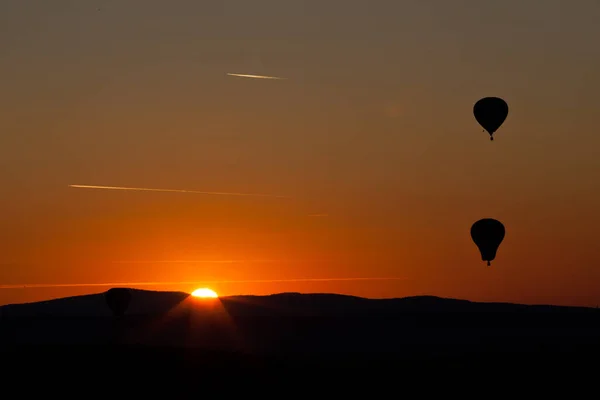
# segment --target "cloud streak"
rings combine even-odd
[[[75,188],[91,189],[110,190],[135,191],[162,192],[196,194],[209,195],[232,196],[259,197],[284,198],[290,198],[287,196],[264,194],[247,193],[227,192],[203,191],[176,189],[143,188],[131,187],[108,186],[86,185],[78,185],[72,184],[68,187]]]
[[[258,75],[244,74],[228,73],[225,75],[236,77],[246,78],[257,79],[278,80],[287,80],[287,78],[282,77],[268,76]]]
[[[227,284],[248,283],[283,283],[306,282],[325,282],[348,281],[381,281],[404,280],[406,278],[396,277],[358,277],[356,278],[306,278],[284,279],[243,280],[210,280],[188,281],[162,282],[121,282],[99,283],[45,284],[24,284],[0,285],[0,289],[15,289],[38,288],[84,287],[109,287],[124,286],[128,287],[141,286],[180,285],[205,284],[225,283]]]

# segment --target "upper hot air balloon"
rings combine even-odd
[[[131,298],[131,294],[129,289],[125,288],[110,288],[105,294],[105,299],[108,306],[115,317],[122,316],[128,308]]]
[[[505,120],[508,114],[508,105],[503,99],[496,97],[486,97],[477,101],[474,106],[473,111],[476,121],[490,134],[490,140],[493,140],[493,135]]]
[[[495,259],[498,248],[505,236],[505,227],[501,222],[490,218],[486,218],[475,222],[471,228],[471,235],[472,239],[479,249],[483,261],[487,261],[487,265],[490,266],[490,262]]]

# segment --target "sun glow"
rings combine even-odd
[[[203,298],[218,298],[218,294],[214,291],[208,288],[200,288],[195,290],[190,294],[194,297]]]

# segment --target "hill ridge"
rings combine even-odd
[[[294,314],[316,315],[329,314],[337,314],[342,315],[372,313],[377,314],[388,314],[412,312],[478,312],[557,311],[565,312],[576,311],[598,311],[591,307],[562,306],[542,304],[528,304],[501,302],[482,302],[428,295],[422,295],[392,298],[369,298],[343,294],[327,293],[313,293],[283,292],[266,295],[236,295],[219,297],[219,302],[232,314],[275,315]],[[0,316],[31,316],[50,315],[109,316],[110,312],[105,303],[104,292],[66,297],[33,302],[0,306]],[[168,311],[188,299],[193,299],[189,293],[170,291],[159,291],[139,289],[131,289],[133,297],[127,314],[160,314]]]

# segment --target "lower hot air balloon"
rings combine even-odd
[[[107,305],[115,317],[119,317],[124,315],[129,305],[131,298],[131,294],[129,289],[125,288],[110,288],[105,294],[105,298]]]
[[[498,248],[505,236],[505,227],[500,221],[490,218],[486,218],[477,221],[473,224],[470,231],[472,239],[479,249],[483,261],[487,261],[487,265],[490,266],[492,261],[495,259]]]

